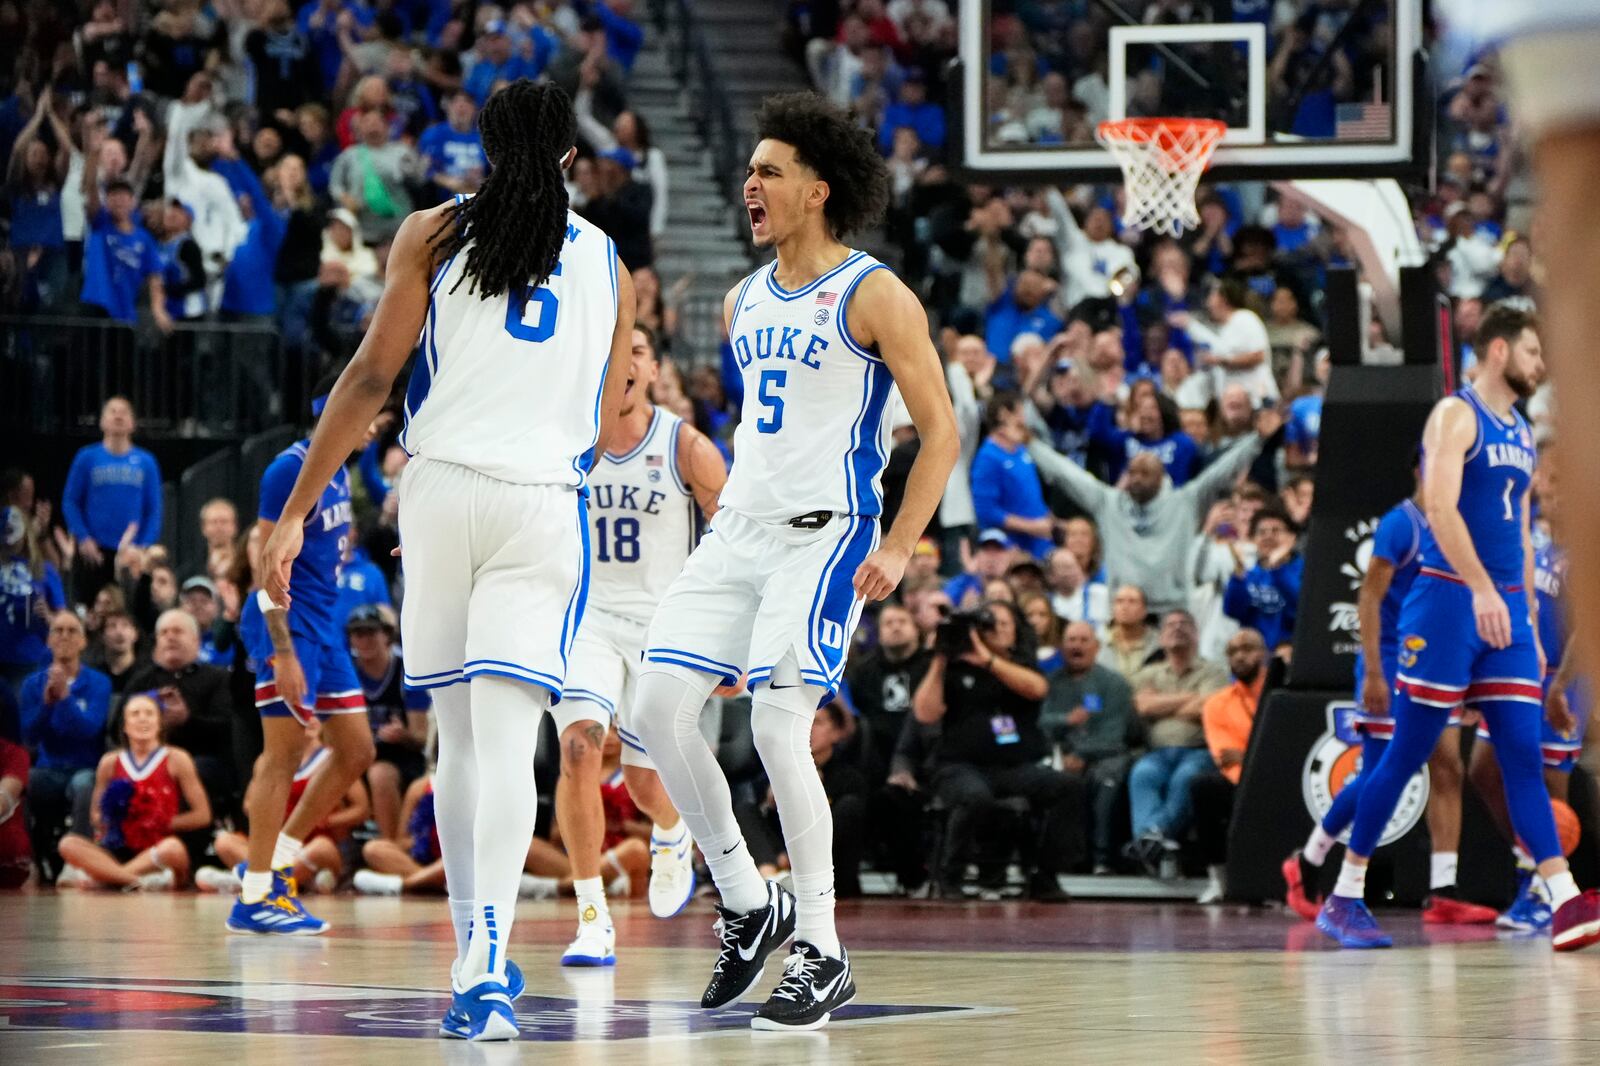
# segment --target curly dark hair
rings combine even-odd
[[[450,209],[429,241],[439,242],[438,257],[444,261],[470,245],[464,267],[451,292],[469,277],[482,300],[508,293],[521,295],[524,286],[543,284],[556,267],[565,238],[569,202],[560,164],[578,136],[571,98],[557,85],[536,83],[524,78],[510,83],[490,97],[479,116],[479,127],[491,169],[479,193]]]
[[[830,189],[822,210],[833,237],[840,240],[880,222],[891,198],[889,172],[869,132],[855,122],[849,113],[813,91],[769,96],[757,115],[756,132],[758,140],[771,139],[794,146],[798,161],[815,171]]]

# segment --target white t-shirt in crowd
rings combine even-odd
[[[1195,341],[1219,357],[1232,358],[1252,352],[1270,353],[1270,341],[1263,320],[1250,309],[1237,309],[1215,330],[1191,321],[1188,331]],[[1271,368],[1270,354],[1250,369],[1235,370],[1220,366],[1211,368],[1213,395],[1219,398],[1228,387],[1237,384],[1249,390],[1255,407],[1278,399],[1279,393]]]

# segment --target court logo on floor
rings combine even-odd
[[[1319,823],[1331,807],[1334,799],[1361,769],[1362,740],[1354,722],[1360,708],[1349,700],[1334,700],[1327,705],[1327,730],[1313,745],[1305,761],[1302,778],[1303,798],[1310,816]],[[1424,766],[1407,783],[1379,842],[1381,847],[1401,839],[1417,825],[1426,810],[1429,788],[1428,770]],[[1348,829],[1340,838],[1348,841]]]
[[[431,990],[386,987],[184,980],[0,976],[0,1030],[15,1029],[166,1031],[437,1039],[438,1023],[448,1005],[448,997]],[[593,1040],[667,1039],[748,1028],[757,1003],[740,1004],[709,1014],[691,1002],[616,999],[608,982],[596,984],[592,997],[580,986],[573,988],[576,998],[527,994],[515,1003],[523,1040],[562,1042]],[[834,1012],[834,1024],[990,1013],[987,1008],[855,1003]]]

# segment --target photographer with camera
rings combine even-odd
[[[913,713],[918,723],[943,727],[932,790],[949,813],[944,852],[939,856],[941,893],[946,898],[962,899],[961,882],[967,855],[977,829],[987,821],[999,800],[1022,797],[1038,830],[1028,894],[1035,900],[1064,899],[1055,874],[1074,865],[1082,851],[1084,785],[1081,777],[1040,764],[1047,750],[1039,724],[1040,707],[1048,691],[1047,679],[1033,667],[1032,635],[1016,608],[1007,602],[990,602],[952,615],[938,628],[932,661],[913,698]]]

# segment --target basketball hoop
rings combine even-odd
[[[1201,173],[1208,167],[1215,148],[1228,128],[1225,123],[1217,120],[1171,117],[1167,118],[1130,118],[1100,123],[1096,130],[1097,141],[1115,157],[1124,174],[1127,204],[1122,219],[1125,226],[1179,237],[1185,228],[1196,228],[1200,224],[1194,196]]]

